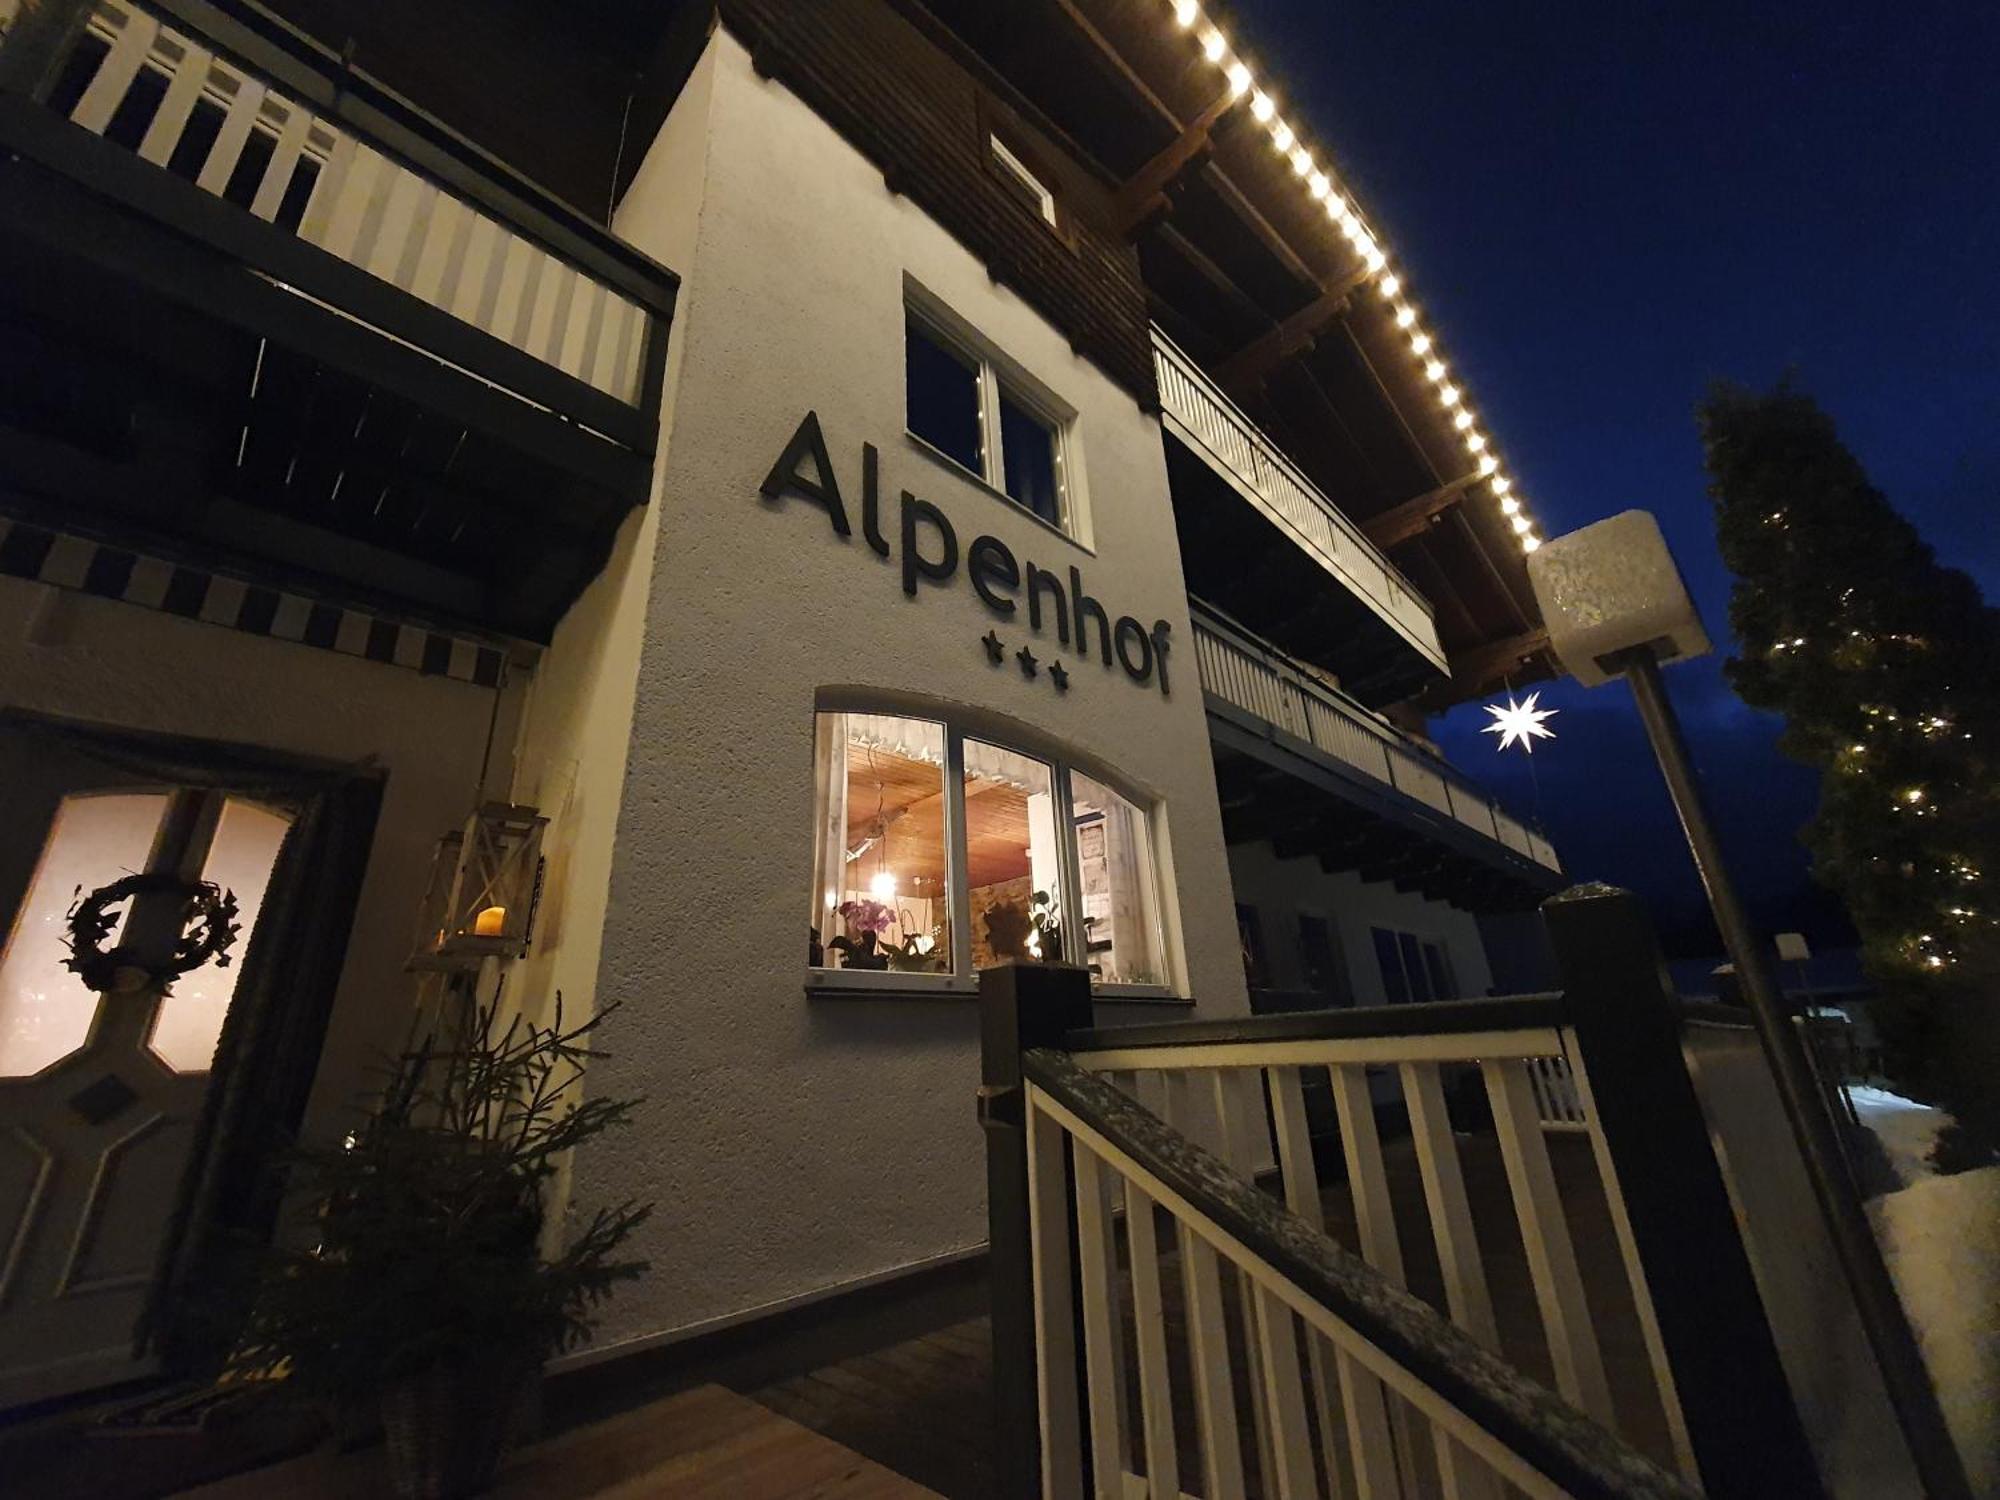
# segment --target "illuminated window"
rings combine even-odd
[[[232,796],[223,805],[200,877],[234,894],[238,904],[239,935],[228,967],[218,967],[213,960],[178,979],[160,1005],[149,1039],[151,1050],[176,1072],[199,1072],[209,1069],[240,974],[249,936],[254,931],[268,884],[290,823],[287,817]]]
[[[165,793],[66,796],[61,804],[0,961],[0,1077],[17,1077],[40,1071],[84,1045],[101,1002],[68,967],[67,917],[78,895],[144,870],[169,799]]]
[[[1014,961],[1064,962],[1087,967],[1100,985],[1162,987],[1168,983],[1152,819],[1147,809],[1101,782],[1044,757],[960,733],[943,722],[884,714],[828,712],[816,715],[815,877],[808,961],[817,968],[969,978],[983,968]]]

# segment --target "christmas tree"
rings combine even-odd
[[[2000,612],[1986,606],[1970,577],[1938,563],[1930,547],[1875,487],[1812,399],[1785,384],[1767,395],[1719,385],[1699,413],[1722,556],[1736,577],[1730,615],[1740,654],[1728,663],[1728,680],[1747,703],[1785,716],[1781,750],[1822,773],[1820,807],[1804,832],[1816,878],[1841,896],[1862,938],[1864,963],[1880,997],[1873,1007],[1892,1081],[1953,1115],[1934,1158],[1942,1169],[1967,1168],[1991,1161],[2000,1142],[2000,890],[2000,762]]]

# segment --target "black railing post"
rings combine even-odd
[[[1711,1500],[1823,1495],[1824,1491],[1682,1050],[1680,1027],[1655,935],[1641,902],[1628,892],[1599,885],[1575,887],[1542,906],[1561,973],[1566,1017],[1612,1167],[1605,1187],[1623,1206],[1702,1486]]]
[[[1059,1046],[1066,1035],[1091,1025],[1090,979],[1087,970],[1071,966],[1016,963],[983,971],[979,976],[982,1048],[978,1111],[986,1142],[993,1356],[993,1403],[998,1494],[1031,1498],[1040,1492],[1040,1446],[1025,1098],[1021,1058],[1026,1049]]]

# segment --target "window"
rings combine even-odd
[[[1150,816],[1138,804],[1093,778],[1050,760],[959,732],[938,721],[874,713],[821,712],[815,722],[815,878],[808,960],[813,968],[969,977],[982,969],[1011,961],[1069,962],[1087,967],[1100,984],[1163,986],[1167,978]]]
[[[1026,382],[1002,372],[992,358],[974,351],[968,342],[945,331],[935,319],[912,308],[906,314],[906,418],[910,433],[1049,524],[1065,530],[1070,526],[1065,463],[1065,422],[1047,401],[1028,390]]]
[[[1254,906],[1238,902],[1235,907],[1239,938],[1240,955],[1244,970],[1247,987],[1253,991],[1269,988],[1269,968],[1264,946],[1260,915]]]
[[[1306,988],[1339,1005],[1352,1005],[1353,999],[1337,936],[1331,924],[1322,916],[1311,913],[1300,913],[1297,918],[1302,977]]]
[[[1442,942],[1419,938],[1412,934],[1377,927],[1370,930],[1387,1002],[1393,1004],[1457,998],[1457,986],[1448,951]]]
[[[997,135],[989,134],[989,148],[1001,180],[1039,217],[1052,228],[1059,227],[1054,194],[1035,173]]]

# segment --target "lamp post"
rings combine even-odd
[[[1709,642],[1653,516],[1632,510],[1551,541],[1529,558],[1529,572],[1557,653],[1568,670],[1588,687],[1620,675],[1627,682],[1687,838],[1696,868],[1776,1083],[1778,1095],[1918,1475],[1930,1500],[1970,1500],[1970,1486],[1910,1324],[1885,1266],[1799,1033],[1784,1004],[1769,946],[1752,924],[1730,874],[1661,671],[1661,664],[1707,653]]]

